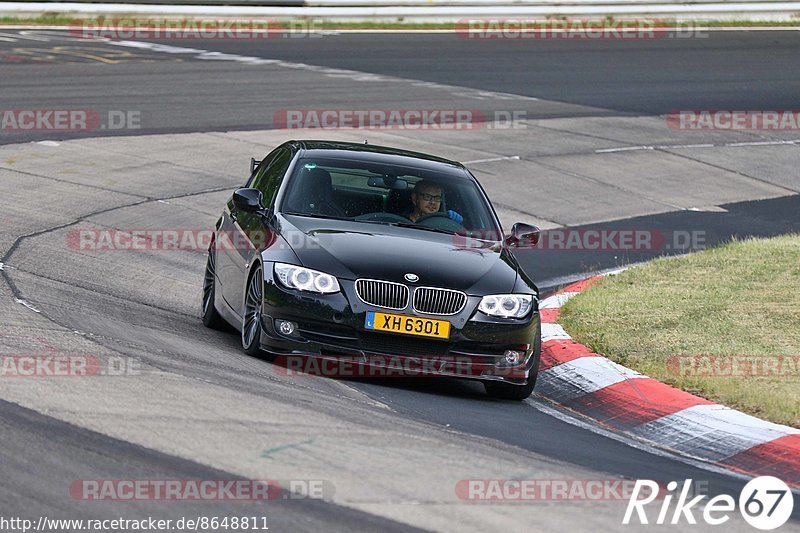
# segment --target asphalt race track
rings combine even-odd
[[[65,31],[59,39],[47,31],[20,33],[0,28],[0,63],[3,67],[3,99],[25,109],[45,103],[54,108],[81,103],[94,109],[134,110],[141,113],[141,133],[272,129],[275,112],[286,108],[339,107],[353,108],[352,85],[345,74],[320,77],[319,67],[350,70],[366,89],[359,91],[358,105],[368,110],[409,102],[420,108],[441,105],[443,94],[437,91],[408,91],[409,81],[453,86],[459,104],[483,110],[488,116],[495,110],[524,112],[529,119],[543,118],[659,115],[682,109],[793,109],[797,104],[797,87],[800,83],[799,32],[713,32],[692,37],[629,41],[607,40],[470,40],[451,34],[370,35],[366,34],[306,35],[250,40],[161,40],[162,45],[283,61],[292,68],[242,68],[237,64],[218,65],[208,58],[198,61],[195,54],[157,53],[144,49],[85,42]],[[302,64],[317,67],[316,76],[307,76]],[[456,102],[446,97],[449,107]]]
[[[1,378],[0,401],[0,515],[30,518],[156,518],[264,516],[271,530],[499,530],[518,531],[650,529],[656,526],[620,526],[626,501],[475,502],[458,497],[458,481],[473,479],[610,480],[620,479],[697,480],[712,494],[738,494],[747,479],[612,435],[535,396],[521,404],[487,400],[480,385],[457,380],[325,379],[294,375],[240,352],[238,336],[204,329],[198,318],[204,250],[102,251],[75,245],[76,229],[210,229],[230,191],[245,181],[249,162],[290,137],[360,140],[429,152],[465,162],[488,191],[506,228],[519,219],[550,229],[634,230],[660,236],[659,244],[638,250],[547,249],[522,252],[523,265],[544,291],[581,276],[662,255],[683,253],[737,237],[800,231],[800,136],[797,129],[758,131],[683,130],[670,127],[664,115],[675,110],[726,109],[771,110],[798,109],[800,32],[727,32],[692,38],[645,41],[472,41],[446,34],[344,34],[260,41],[86,42],[56,31],[0,30],[0,109],[87,110],[100,120],[91,131],[0,129],[0,275],[0,352],[7,355],[60,354],[87,356],[119,371],[86,378]],[[103,479],[280,480],[284,490],[271,502],[87,501],[69,492],[74,481]],[[281,112],[311,109],[462,109],[481,117],[469,130],[279,130]],[[322,485],[322,498],[301,498],[297,491]],[[800,505],[796,507],[787,531],[800,531]],[[725,529],[751,531],[738,516]]]

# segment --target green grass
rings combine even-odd
[[[155,17],[142,15],[120,16],[115,15],[107,17],[87,15],[81,16],[53,12],[34,17],[0,16],[0,24],[39,25],[67,25],[84,23],[88,21],[118,20],[163,21],[164,17]],[[456,23],[431,23],[405,22],[401,20],[394,22],[344,22],[313,19],[313,29],[328,30],[360,29],[431,30],[448,30],[455,31]],[[793,27],[800,26],[800,20],[775,22],[738,20],[739,21],[705,21],[692,23],[686,22],[663,21],[663,25],[669,27],[693,27],[697,26],[713,28],[718,27],[755,27],[770,26]],[[207,17],[194,17],[194,19],[219,20],[225,17],[209,16]],[[251,17],[250,20],[257,21],[271,20],[271,17]],[[510,19],[535,20],[529,17],[508,17]],[[309,19],[295,19],[295,23],[309,22]],[[171,16],[169,20],[192,20]],[[288,27],[292,21],[280,21]],[[654,18],[639,17],[643,22]],[[613,24],[613,18],[608,18],[609,24]],[[487,17],[491,18],[503,18],[501,17]]]
[[[768,356],[772,362],[779,356],[800,356],[800,234],[773,238],[739,241],[681,258],[664,258],[604,279],[567,303],[559,320],[573,337],[596,352],[657,379],[712,400],[779,423],[800,427],[800,368],[781,366],[782,373],[758,371],[758,376],[723,377],[720,372],[687,372],[666,363],[678,357],[711,356],[718,362],[729,362],[731,356]]]
[[[45,14],[38,17],[24,17],[20,18],[11,16],[4,16],[0,17],[0,24],[9,25],[7,24],[26,25],[67,25],[85,20],[86,19],[76,19],[75,17],[56,14]]]

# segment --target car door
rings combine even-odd
[[[243,310],[246,275],[255,255],[272,239],[271,230],[260,215],[237,210],[230,199],[228,207],[231,228],[230,235],[230,245],[226,255],[229,279],[225,281],[225,299],[241,317]],[[293,153],[288,147],[278,148],[269,160],[261,163],[248,185],[262,191],[264,207],[272,208],[275,196],[282,179],[291,162]]]
[[[216,252],[216,273],[219,280],[219,285],[218,289],[224,300],[238,315],[240,311],[238,301],[234,297],[238,291],[238,287],[241,282],[237,266],[236,251],[234,247],[234,236],[240,234],[237,224],[237,212],[230,197],[222,214],[215,240]],[[252,172],[244,187],[250,187],[256,177],[262,174],[280,151],[282,147],[278,147],[266,156]]]

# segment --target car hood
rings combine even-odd
[[[505,247],[474,242],[467,243],[463,237],[441,233],[372,223],[365,223],[289,215],[277,216],[278,230],[294,251],[303,266],[328,273],[342,279],[370,278],[409,284],[403,277],[409,273],[416,274],[420,279],[413,285],[442,287],[461,290],[473,295],[509,292],[513,290],[517,276],[517,263]]]

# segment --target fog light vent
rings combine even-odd
[[[519,364],[522,360],[524,356],[524,352],[519,351],[515,350],[506,350],[504,354],[505,358],[505,362],[510,365],[515,365]]]
[[[284,335],[289,336],[293,335],[298,325],[289,321],[280,320],[276,320],[277,329],[280,333]]]

